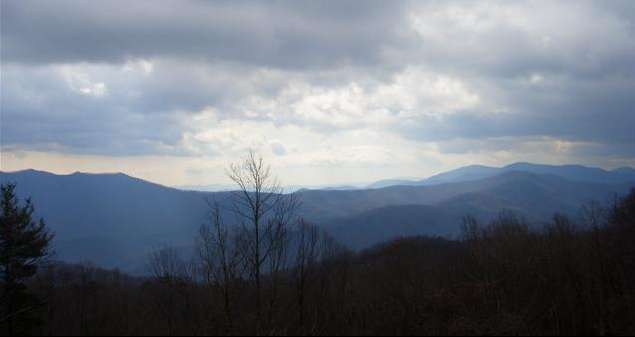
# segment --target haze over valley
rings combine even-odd
[[[556,212],[576,218],[580,217],[582,207],[594,201],[606,206],[635,186],[635,169],[623,168],[609,171],[581,166],[555,166],[520,163],[500,168],[477,166],[464,167],[417,181],[395,181],[395,185],[381,187],[385,182],[371,184],[365,188],[345,189],[301,189],[295,192],[301,201],[300,215],[325,229],[345,246],[357,250],[400,237],[423,235],[456,238],[460,233],[463,216],[473,216],[486,223],[505,211],[515,212],[537,227],[549,221]],[[0,183],[17,183],[19,196],[31,197],[38,207],[36,215],[44,218],[55,233],[56,258],[68,262],[91,262],[106,267],[117,267],[136,274],[144,274],[148,254],[157,247],[168,245],[179,247],[187,254],[193,254],[194,237],[200,225],[207,221],[208,209],[207,200],[215,200],[224,205],[226,216],[232,217],[229,201],[233,189],[223,192],[188,191],[164,186],[122,174],[97,174],[75,173],[68,175],[57,175],[40,171],[29,170],[0,174]]]

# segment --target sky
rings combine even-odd
[[[635,164],[635,1],[296,1],[65,1],[1,0],[0,164],[4,172],[31,168],[59,173],[84,172],[120,172],[172,186],[226,184],[225,168],[253,149],[263,156],[285,184],[323,185],[370,182],[384,178],[421,177],[469,164],[502,165],[520,161],[556,164],[575,163],[611,169]]]

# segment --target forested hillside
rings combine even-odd
[[[533,230],[520,219],[512,215],[502,215],[487,225],[483,225],[470,218],[465,219],[460,239],[452,240],[430,237],[414,237],[387,242],[356,254],[335,245],[316,245],[310,256],[294,265],[262,278],[262,305],[256,308],[254,284],[242,278],[233,278],[220,282],[169,252],[163,252],[153,261],[158,272],[151,278],[131,278],[121,273],[92,267],[54,264],[42,270],[29,285],[46,303],[39,313],[44,325],[33,327],[33,333],[59,335],[150,335],[234,335],[238,334],[319,335],[627,335],[635,333],[635,249],[635,191],[608,209],[589,209],[585,223],[575,223],[562,216],[556,216],[542,228]]]

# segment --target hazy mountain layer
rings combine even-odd
[[[457,235],[462,216],[471,215],[487,220],[502,210],[512,210],[537,223],[545,220],[557,211],[575,215],[582,203],[592,200],[607,201],[616,194],[625,194],[635,183],[627,182],[632,172],[628,169],[609,173],[612,178],[606,178],[607,171],[588,170],[578,167],[567,167],[556,170],[572,173],[572,179],[564,179],[562,175],[529,173],[521,170],[527,167],[535,171],[542,166],[518,166],[494,176],[453,183],[441,183],[428,186],[396,186],[379,189],[353,190],[305,190],[298,192],[303,202],[302,215],[325,227],[341,242],[353,248],[363,248],[375,243],[396,237],[416,234]],[[186,248],[191,247],[198,228],[204,222],[207,211],[205,199],[214,199],[226,205],[231,192],[196,192],[173,189],[121,174],[86,174],[56,175],[44,172],[29,170],[15,173],[0,173],[0,183],[15,182],[22,197],[32,196],[38,216],[43,216],[56,235],[55,244],[58,258],[70,262],[91,261],[104,266],[117,266],[130,271],[140,271],[148,252],[154,247],[165,244]],[[475,178],[473,167],[465,169]],[[617,173],[626,178],[615,178]]]
[[[635,169],[627,167],[617,169],[609,171],[598,168],[594,168],[577,165],[564,165],[560,166],[523,163],[516,163],[501,168],[478,165],[467,166],[435,175],[426,179],[420,180],[383,180],[370,185],[369,188],[382,188],[390,186],[406,185],[409,186],[420,186],[471,181],[482,179],[498,175],[504,173],[517,171],[540,174],[549,174],[575,181],[601,183],[618,183],[631,182],[635,181]]]

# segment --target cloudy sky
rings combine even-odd
[[[268,159],[286,184],[332,184],[364,182],[393,177],[421,177],[466,164],[502,165],[517,161],[552,163],[577,163],[610,168],[635,165],[635,1],[363,1],[50,1],[2,0],[1,5],[1,170],[33,168],[57,172],[122,172],[169,185],[199,185],[225,183],[224,168],[252,147]]]

